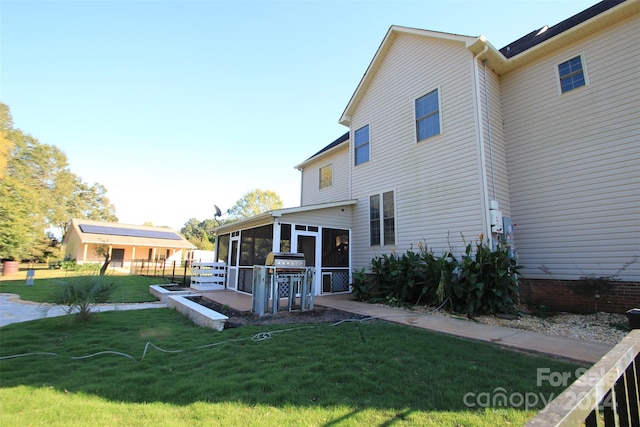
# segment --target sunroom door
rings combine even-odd
[[[320,278],[320,262],[317,255],[320,253],[319,243],[320,239],[319,233],[315,231],[304,231],[294,230],[292,238],[292,252],[297,253],[303,253],[305,258],[306,266],[309,267],[316,267],[316,274],[313,289],[314,294],[318,293]]]
[[[239,254],[240,240],[239,236],[231,238],[227,264],[228,265],[227,276],[227,285],[229,289],[236,290],[238,281],[239,259]]]

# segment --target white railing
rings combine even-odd
[[[200,290],[206,290],[223,289],[226,281],[226,264],[223,262],[194,261],[191,265],[191,278],[190,287]]]
[[[640,329],[634,329],[625,338],[530,421],[526,426],[530,427],[541,426],[556,426],[560,427],[573,426],[640,426]]]

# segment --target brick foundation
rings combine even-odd
[[[633,308],[640,308],[640,282],[628,282],[616,281],[610,282],[609,290],[601,293],[597,300],[592,296],[576,290],[575,286],[582,286],[581,281],[544,279],[520,279],[520,294],[521,302],[528,304],[543,304],[555,310],[577,313],[591,313],[596,311],[596,302],[598,312],[623,313]]]

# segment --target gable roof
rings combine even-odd
[[[81,219],[72,219],[71,225],[63,239],[63,243],[67,243],[71,233],[77,233],[82,244],[86,243],[132,246],[159,247],[181,249],[194,249],[197,247],[185,239],[173,229],[166,227],[159,227],[132,225]]]
[[[373,77],[384,60],[391,46],[398,35],[403,34],[410,34],[433,38],[438,40],[462,43],[467,47],[473,45],[479,38],[473,37],[441,32],[431,31],[394,25],[389,28],[389,29],[351,98],[338,123],[348,126],[350,125],[351,115],[371,82]]]
[[[306,166],[308,162],[324,154],[329,152],[335,148],[341,145],[345,142],[349,140],[349,131],[342,135],[342,136],[335,140],[300,164],[294,167],[299,170],[301,170]]]
[[[532,32],[499,50],[492,46],[483,35],[476,37],[438,32],[398,26],[391,26],[366,71],[340,118],[339,123],[350,127],[352,114],[384,59],[395,39],[400,34],[412,34],[447,41],[463,43],[473,56],[478,55],[483,59],[487,61],[487,65],[498,74],[504,74],[521,67],[561,47],[589,36],[595,32],[615,24],[632,15],[640,12],[640,0],[604,0],[548,29],[544,28]]]

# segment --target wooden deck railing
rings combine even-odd
[[[539,426],[556,426],[560,427],[571,426],[640,426],[640,400],[640,329],[634,329],[618,344],[608,353],[531,420],[526,426],[530,427]]]

